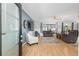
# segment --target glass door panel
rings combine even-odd
[[[19,11],[18,7],[14,4],[10,3],[5,3],[7,4],[2,4],[2,34],[3,32],[2,39],[2,55],[10,55],[8,56],[13,55],[11,56],[15,55],[19,55]]]

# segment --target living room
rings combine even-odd
[[[78,49],[79,45],[78,46],[79,40],[79,34],[78,36],[79,30],[79,4],[77,3],[19,3],[21,4],[17,3],[1,3],[0,6],[0,35],[1,33],[0,38],[0,55],[3,56],[19,56],[17,55],[22,56],[78,56],[78,51],[79,53]]]
[[[24,44],[23,47],[23,55],[26,55],[33,56],[31,55],[35,56],[33,55],[38,56],[36,55],[41,56],[48,56],[49,54],[49,56],[53,55],[51,56],[56,55],[56,56],[63,55],[78,55],[78,38],[79,24],[79,20],[78,22],[79,17],[77,16],[79,16],[77,8],[78,8],[77,5],[78,4],[47,4],[49,3],[43,4],[44,3],[37,4],[33,4],[29,3],[31,4],[22,4],[24,9],[27,13],[28,14],[30,15],[33,20],[32,25],[31,23],[32,28],[31,31],[27,31],[29,32],[25,35],[27,35],[27,39],[26,40],[28,44]],[[60,52],[61,51],[63,52]]]

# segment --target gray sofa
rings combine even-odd
[[[73,30],[68,33],[70,34],[64,34],[63,32],[62,36],[64,41],[68,43],[75,43],[77,41],[78,35],[78,31],[77,30]]]
[[[46,37],[53,37],[53,32],[51,31],[43,31],[43,36]]]

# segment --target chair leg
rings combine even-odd
[[[31,46],[31,44],[28,45]]]

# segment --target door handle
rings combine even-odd
[[[2,35],[6,35],[6,33],[2,33]]]

